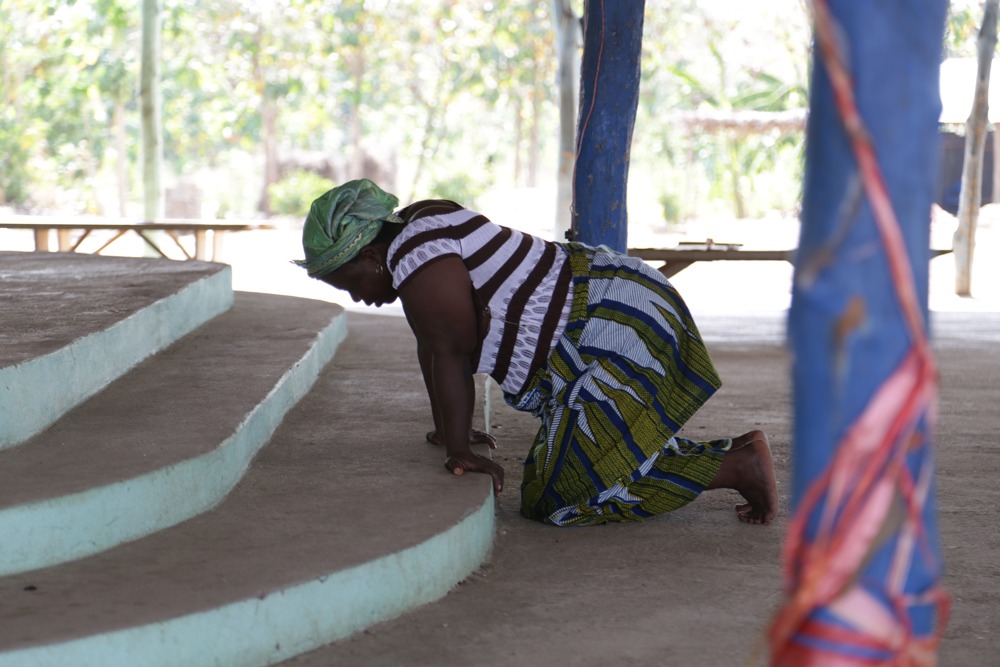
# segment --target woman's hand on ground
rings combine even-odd
[[[499,494],[503,487],[504,471],[502,467],[490,459],[475,454],[471,452],[462,452],[464,453],[448,456],[444,466],[455,475],[461,475],[467,472],[476,472],[490,475],[493,480],[494,495]]]
[[[470,430],[469,445],[487,444],[491,450],[497,449],[497,440],[491,435],[475,429]],[[426,433],[426,438],[427,442],[437,445],[444,445],[442,437],[437,430]]]

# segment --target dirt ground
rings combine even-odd
[[[517,480],[522,456],[536,429],[534,418],[495,405],[491,421],[501,445],[496,456],[508,473],[507,487],[498,501],[496,542],[491,560],[442,600],[335,645],[288,662],[295,667],[329,665],[479,665],[489,667],[521,665],[695,665],[720,666],[766,664],[765,629],[782,599],[780,552],[788,520],[792,407],[789,377],[789,355],[779,337],[763,336],[749,342],[722,340],[711,347],[726,386],[686,426],[688,436],[703,439],[761,428],[771,436],[782,504],[780,517],[771,527],[749,526],[736,521],[733,510],[739,496],[729,491],[708,492],[687,508],[642,524],[558,530],[523,519],[518,514]],[[971,341],[961,337],[968,327],[955,320],[951,336],[938,342],[941,380],[938,507],[946,571],[945,584],[953,599],[952,615],[939,656],[941,665],[958,667],[996,665],[1000,651],[1000,572],[997,489],[993,481],[1000,473],[995,407],[1000,396],[1000,354],[996,339]],[[983,313],[975,318],[984,331],[1000,331],[1000,315]],[[702,327],[711,341],[713,327],[730,327],[739,321],[718,319]]]

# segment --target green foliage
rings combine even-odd
[[[691,130],[673,120],[675,112],[710,112],[723,115],[742,111],[769,112],[806,108],[809,42],[808,20],[803,6],[798,5],[778,23],[759,16],[750,21],[730,16],[725,8],[689,0],[668,5],[664,12],[646,13],[642,82],[633,148],[633,163],[651,164],[661,178],[661,203],[671,201],[670,210],[664,210],[666,220],[728,211],[738,217],[753,217],[770,210],[794,210],[799,196],[803,135],[802,131],[754,133],[726,130],[711,132]],[[674,45],[669,51],[656,48],[664,43]]]
[[[269,186],[269,193],[271,197],[272,209],[275,214],[282,215],[305,217],[308,212],[312,200],[333,187],[333,182],[314,173],[302,170],[296,170],[281,180]]]
[[[95,3],[34,3],[23,0],[10,0],[0,4],[0,91],[7,108],[0,125],[0,148],[5,156],[5,172],[0,179],[0,199],[22,205],[52,204],[43,199],[54,196],[75,201],[86,210],[94,210],[93,181],[109,148],[115,106],[131,97],[135,84],[135,58],[126,37],[135,28],[137,20],[120,0],[101,0]]]
[[[946,57],[974,57],[976,53],[976,42],[983,15],[983,2],[966,2],[958,1],[949,3],[949,8],[944,41],[945,53]]]
[[[28,165],[29,154],[20,138],[20,127],[4,118],[0,122],[0,152],[4,157],[4,168],[0,170],[0,204],[8,204],[20,206],[28,201],[29,178]]]
[[[481,185],[475,182],[472,177],[464,173],[456,173],[448,177],[434,182],[430,188],[430,198],[448,199],[470,206],[475,206],[476,199],[482,191]]]
[[[247,208],[231,213],[251,216],[263,186],[260,155],[279,160],[305,153],[333,156],[339,176],[361,176],[351,155],[392,155],[398,183],[386,183],[405,200],[417,196],[445,196],[469,203],[491,185],[524,186],[537,172],[540,185],[553,181],[557,154],[556,59],[550,1],[504,0],[476,3],[441,0],[174,0],[163,5],[161,74],[166,175],[179,176],[240,169],[244,180],[254,180],[253,195],[231,198]],[[101,210],[115,197],[119,160],[124,164],[124,186],[133,205],[142,195],[128,188],[139,181],[139,7],[125,0],[1,0],[0,9],[0,155],[0,201],[37,209]],[[807,37],[796,19],[745,29],[713,3],[681,0],[663,4],[647,3],[640,109],[631,167],[656,173],[667,219],[698,213],[696,198],[730,204],[742,197],[747,212],[794,204],[798,184],[786,187],[793,196],[774,195],[766,173],[793,174],[801,143],[794,137],[687,136],[665,120],[673,109],[785,109],[804,105]],[[300,215],[305,197],[324,187],[297,172],[267,188],[274,212]],[[780,57],[769,61],[733,58],[734,39],[778,49]],[[775,61],[798,62],[798,67],[779,67]]]
[[[672,194],[662,194],[659,199],[663,214],[664,220],[671,225],[680,222],[682,215],[682,211],[679,197]]]

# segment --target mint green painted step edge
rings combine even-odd
[[[345,570],[326,574],[258,598],[235,602],[210,610],[157,623],[78,639],[55,645],[41,646],[0,654],[0,667],[255,667],[271,665],[315,649],[439,599],[486,560],[492,548],[495,518],[492,492],[486,491],[483,504],[449,529],[417,545]]]
[[[212,508],[242,479],[254,455],[268,442],[288,411],[308,392],[347,334],[346,312],[340,311],[318,335],[308,351],[286,371],[264,399],[248,413],[230,436],[211,452],[132,478],[78,493],[14,507],[0,513],[0,535],[17,536],[0,547],[0,577],[67,562],[100,552],[177,524]],[[115,521],[108,523],[108,516],[116,517]]]
[[[143,360],[232,307],[234,300],[230,267],[226,266],[215,273],[192,283],[173,294],[153,303],[106,329],[81,338],[58,350],[23,363],[0,369],[0,449],[14,446],[41,432],[74,407],[95,394]]]

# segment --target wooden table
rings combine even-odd
[[[226,232],[246,231],[272,228],[269,224],[255,221],[236,222],[189,220],[165,220],[153,222],[137,222],[119,221],[103,218],[85,218],[69,219],[62,217],[36,216],[13,216],[0,219],[0,228],[33,229],[36,251],[50,251],[50,237],[53,230],[57,232],[59,252],[76,252],[82,243],[94,230],[110,230],[117,232],[93,253],[98,254],[127,233],[134,232],[159,254],[164,257],[169,257],[148,233],[154,231],[162,231],[175,243],[187,259],[214,260],[219,257],[222,238]],[[179,235],[184,232],[194,232],[195,248],[193,256],[181,243]],[[83,231],[79,237],[73,238],[73,231]],[[211,245],[208,238],[208,231],[214,232]]]
[[[634,248],[628,250],[628,254],[649,261],[659,261],[663,264],[657,268],[668,279],[698,261],[740,260],[741,261],[783,261],[794,262],[796,249],[780,250],[741,250],[739,244],[730,244],[702,243],[686,244],[682,243],[678,248],[669,249],[651,248]],[[952,252],[952,249],[932,249],[930,251],[932,259],[941,255]]]
[[[628,254],[649,261],[659,261],[663,264],[657,268],[668,279],[695,262],[702,261],[734,260],[749,261],[793,261],[795,250],[741,250],[739,244],[700,244],[682,244],[677,248],[671,249],[649,248],[634,248],[628,250]]]

